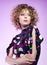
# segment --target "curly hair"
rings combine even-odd
[[[36,11],[32,6],[28,6],[28,4],[20,4],[17,6],[12,10],[11,19],[16,28],[20,28],[21,30],[21,24],[19,22],[19,17],[20,13],[23,9],[27,9],[29,11],[31,18],[31,24],[29,25],[36,25],[36,23],[38,20],[38,15]]]

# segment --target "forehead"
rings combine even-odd
[[[23,9],[22,8],[21,13],[29,13],[29,11],[26,7],[25,9]]]

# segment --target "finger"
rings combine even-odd
[[[35,59],[31,59],[28,61],[37,61]]]
[[[32,62],[25,62],[28,64],[32,64]]]
[[[28,61],[30,62],[37,61],[33,59],[32,59]]]

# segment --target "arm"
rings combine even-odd
[[[35,61],[37,51],[36,50],[36,43],[35,39],[36,41],[35,30],[33,27],[32,36],[33,41],[32,46],[32,54],[26,54],[26,57],[30,59],[31,61]]]
[[[32,48],[32,57],[35,61],[37,51],[36,48],[36,40],[35,29],[33,27],[32,36],[33,41]]]
[[[11,47],[8,55],[6,56],[5,61],[9,64],[16,64],[15,59],[11,57],[13,57],[13,47]]]
[[[7,57],[6,55],[6,59],[5,59],[8,64],[13,64],[11,65],[16,64],[23,65],[24,63],[24,65],[28,63],[29,64],[31,63],[27,61],[29,60],[26,58],[24,57],[26,56],[21,57],[16,59],[17,58],[13,58],[13,46],[12,48],[11,46],[10,51],[8,55]],[[19,62],[19,60],[20,60],[20,61]]]

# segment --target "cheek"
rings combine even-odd
[[[25,18],[21,16],[20,15],[19,20],[23,20]]]
[[[23,21],[23,18],[20,18],[19,20],[20,22]]]
[[[28,17],[28,20],[31,21],[31,19],[32,18]]]
[[[19,17],[19,21],[21,25],[23,22],[23,17]],[[21,23],[21,21],[22,21],[22,22]]]

